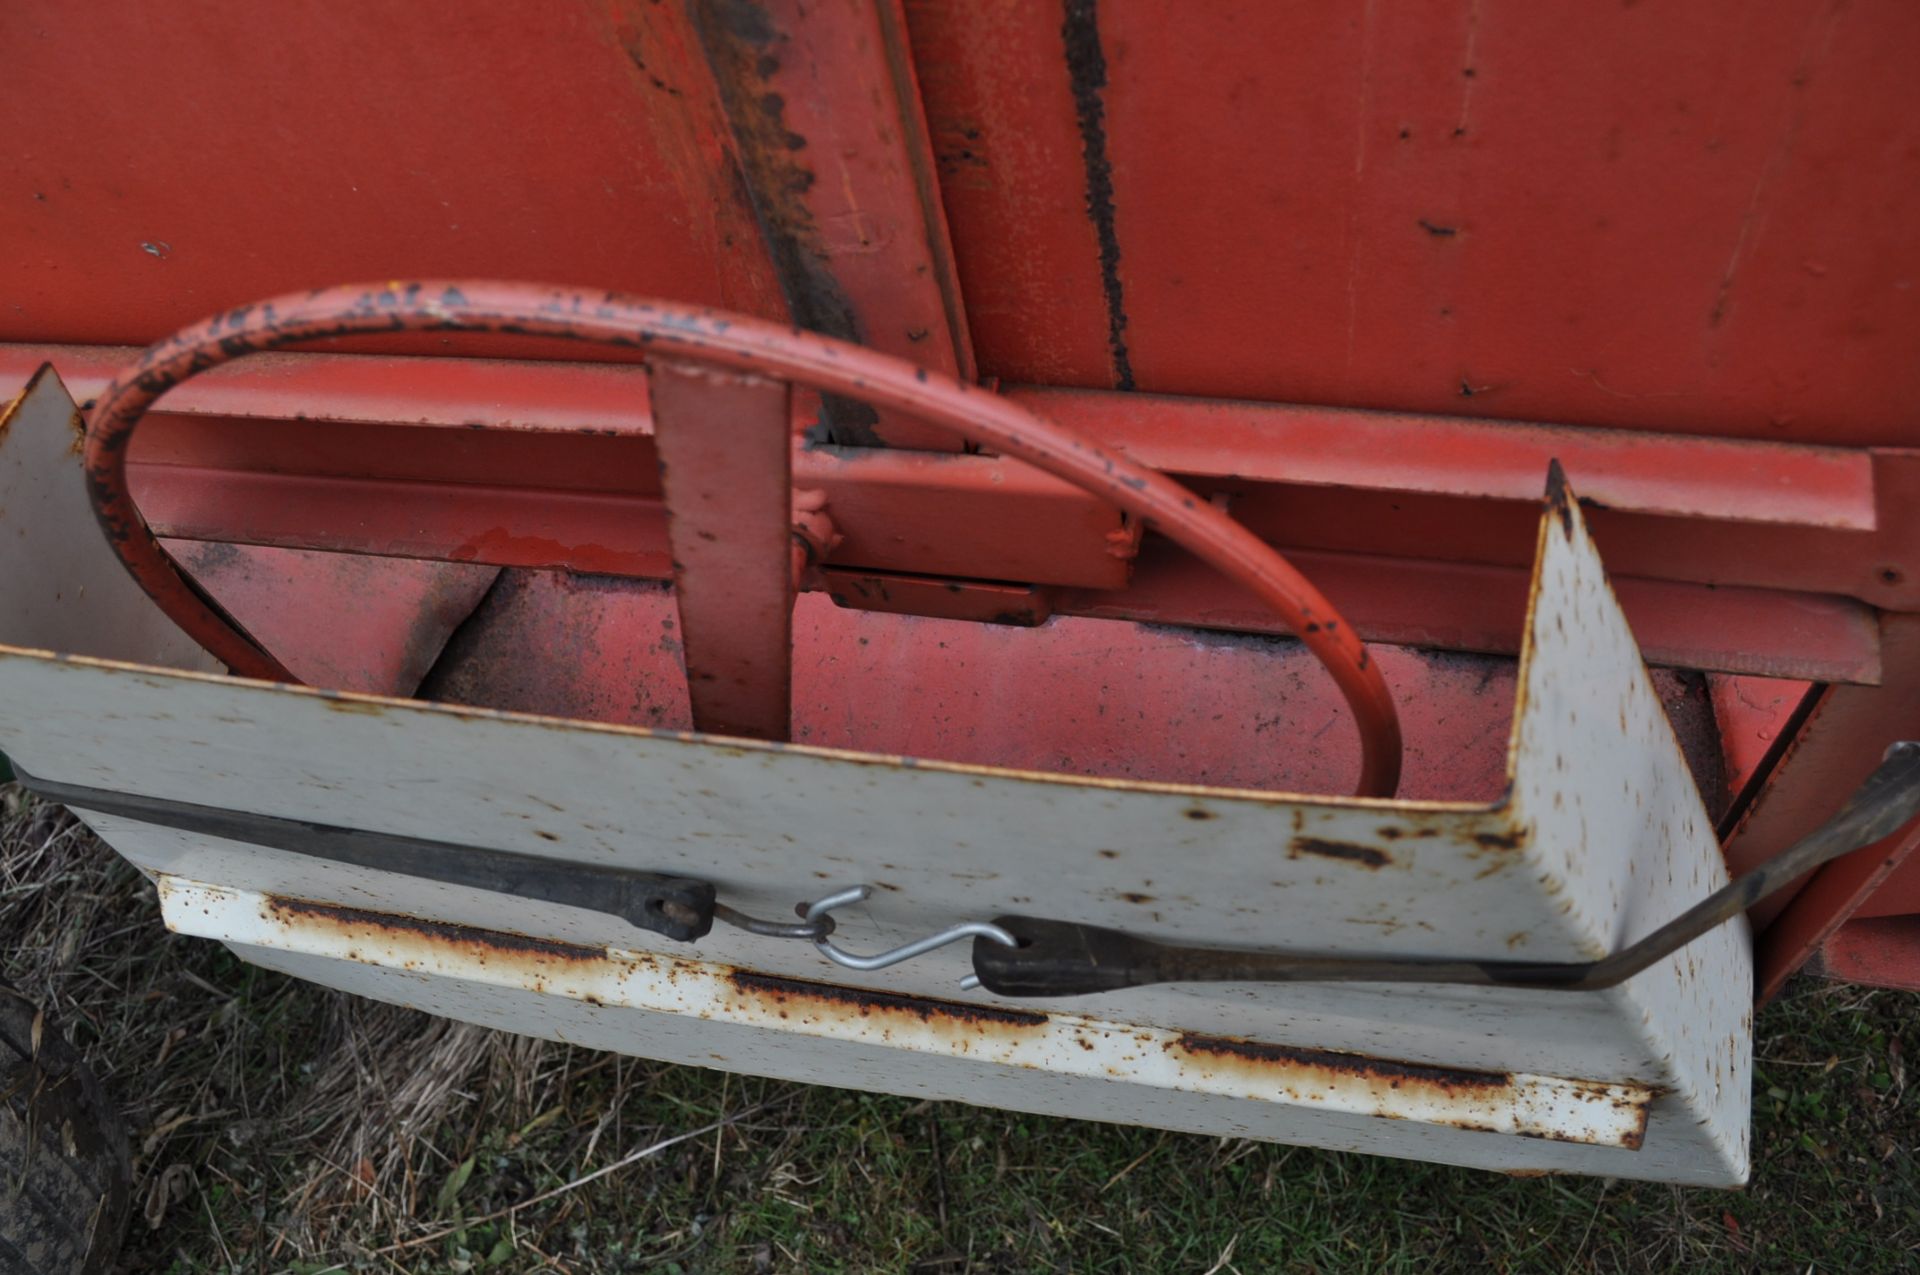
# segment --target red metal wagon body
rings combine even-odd
[[[1285,5],[1124,0],[595,0],[589,4],[12,4],[0,13],[0,380],[16,398],[9,423],[0,747],[159,880],[170,923],[304,976],[509,1027],[740,1070],[1476,1163],[1734,1183],[1744,1176],[1746,1008],[1795,972],[1920,987],[1920,830],[1910,826],[1819,868],[1610,993],[1347,984],[1168,986],[1040,1005],[957,988],[964,950],[850,975],[789,935],[629,933],[578,901],[604,875],[657,869],[764,912],[865,883],[872,900],[834,913],[851,948],[1013,913],[1224,948],[1376,959],[1583,962],[1626,947],[1730,879],[1749,879],[1828,819],[1920,720],[1920,138],[1909,86],[1920,11],[1899,3]],[[492,884],[396,866],[451,846],[501,855]],[[514,877],[527,860],[586,876],[563,892]]]

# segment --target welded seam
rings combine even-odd
[[[1127,392],[1136,388],[1126,338],[1127,318],[1119,273],[1120,249],[1117,233],[1111,167],[1107,151],[1103,93],[1107,85],[1107,65],[1098,30],[1097,0],[1064,0],[1063,38],[1072,92],[1082,141],[1086,208],[1097,234],[1103,290],[1108,320],[1108,340],[1116,388]]]

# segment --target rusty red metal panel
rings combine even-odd
[[[347,279],[441,272],[584,281],[784,319],[787,310],[732,169],[722,120],[680,6],[613,0],[560,6],[529,0],[450,10],[369,0],[296,0],[257,7],[191,0],[159,10],[124,1],[84,7],[48,0],[0,5],[0,47],[18,50],[0,109],[0,148],[10,196],[0,203],[0,339],[144,344],[213,310],[279,292]],[[439,334],[383,341],[382,349],[631,360],[618,350]]]
[[[610,366],[269,354],[198,377],[172,392],[133,443],[135,494],[166,533],[577,569],[665,578],[669,573],[642,369]],[[1266,632],[1275,627],[1265,610],[1168,547],[1150,545],[1132,584],[1108,537],[1120,525],[1110,508],[1016,462],[811,448],[795,454],[796,481],[827,491],[844,529],[860,533],[836,560],[896,571],[1101,586],[1060,600],[1066,611]],[[1878,624],[1863,606],[1820,595],[1732,588],[1700,589],[1616,575],[1617,591],[1654,663],[1841,682],[1878,681]],[[1525,597],[1525,570],[1295,550],[1371,639],[1512,654]],[[1289,409],[1235,408],[1199,400],[1141,400],[1148,419],[1182,423],[1195,440],[1183,447],[1139,436],[1127,396],[1015,393],[1092,429],[1105,426],[1146,460],[1216,471],[1230,452],[1255,474],[1285,470],[1272,435],[1292,429]],[[45,350],[83,398],[103,390],[110,353],[89,346]],[[1722,443],[1692,440],[1673,463],[1688,471],[1715,468]],[[0,372],[31,371],[43,350],[0,348]],[[1592,470],[1618,449],[1583,452]],[[1400,481],[1439,487],[1445,472]]]
[[[203,542],[167,541],[164,546],[199,587],[280,658],[302,682],[336,689],[397,696],[412,696],[440,656],[451,634],[471,615],[499,573],[492,567]]]
[[[1190,478],[1280,545],[1525,567],[1539,474],[1557,457],[1592,496],[1591,520],[1614,574],[1853,596],[1892,609],[1920,609],[1920,454],[1850,450],[1189,399],[1015,388],[1009,397],[1153,467]],[[271,355],[256,378],[246,363],[186,383],[137,439],[133,461],[331,475],[656,494],[647,462],[625,459],[650,431],[643,370],[602,366]],[[916,486],[912,501],[875,498],[889,519],[905,519],[915,551],[843,559],[858,566],[1087,585],[1121,582],[1103,540],[1116,523],[1084,512],[1090,503],[1062,484],[1031,484],[986,462],[851,464],[865,453],[818,449],[795,458],[802,482],[834,488]],[[110,353],[86,347],[0,348],[0,374],[25,374],[50,357],[82,401],[103,389]],[[450,552],[498,523],[466,524],[466,534],[421,535],[414,553]],[[204,527],[217,517],[220,500],[198,490],[182,511]],[[643,517],[583,538],[609,547],[634,540]],[[842,553],[882,551],[890,536],[856,538]],[[510,565],[561,565],[549,554],[510,557]],[[277,417],[271,430],[230,417]],[[1741,629],[1736,635],[1764,644],[1778,638]]]
[[[844,538],[830,557],[833,563],[913,573],[1058,585],[1100,581],[1092,587],[1124,586],[1140,535],[1139,520],[1123,520],[1111,507],[1028,465],[980,456],[875,455],[871,449],[812,448],[795,457],[796,482],[827,491],[834,522]]]
[[[679,621],[670,586],[661,581],[578,575],[563,571],[506,569],[467,625],[455,633],[420,690],[421,697],[456,704],[499,707],[559,717],[671,729],[692,729]]]
[[[1920,914],[1920,859],[1910,856],[1892,870],[1852,912],[1853,917],[1863,919]],[[1916,967],[1916,977],[1920,977],[1920,967]]]
[[[974,367],[921,111],[897,0],[694,0],[687,6],[713,75],[768,251],[797,324],[972,380]],[[955,452],[962,444],[952,435],[854,400],[832,396],[822,403],[821,440],[844,445],[889,444]]]
[[[1887,745],[1911,736],[1920,717],[1920,616],[1889,614],[1880,615],[1882,666],[1881,685],[1870,687],[1831,686],[1824,689],[1778,766],[1726,843],[1729,865],[1736,875],[1782,851],[1824,821],[1840,794],[1851,792],[1879,762]],[[1757,922],[1764,924],[1787,902],[1779,894],[1756,909]]]
[[[821,594],[802,595],[795,610],[793,739],[814,744],[1076,774],[1304,791],[1340,791],[1358,762],[1357,743],[1341,695],[1300,644],[1266,637],[1198,634],[1151,626],[1060,618],[1034,629],[840,609]],[[670,592],[655,584],[545,572],[511,572],[452,643],[425,692],[455,702],[668,728],[691,727],[679,657],[682,636]],[[1493,799],[1502,787],[1515,672],[1509,660],[1381,648],[1377,656],[1411,713],[1402,793],[1411,797]]]
[[[1725,844],[1729,866],[1736,876],[1784,850],[1830,816],[1840,795],[1851,791],[1876,766],[1889,743],[1912,737],[1920,717],[1920,615],[1882,614],[1883,680],[1878,687],[1827,687],[1807,715],[1807,720]],[[1757,932],[1757,976],[1760,988],[1768,993],[1805,961],[1821,940],[1860,907],[1911,847],[1911,838],[1890,859],[1888,844],[1826,866],[1795,890],[1788,889],[1758,904],[1751,913]]]
[[[1541,473],[1556,459],[1581,483],[1582,502],[1606,511],[1861,532],[1877,526],[1872,454],[1860,449],[1730,440],[1711,444],[1683,435],[1434,415],[1144,394],[1127,395],[1007,385],[1001,392],[1058,422],[1094,434],[1144,464],[1185,475],[1354,491],[1515,501],[1537,505]]]
[[[1087,212],[1081,127],[1061,39],[1063,6],[1014,0],[956,4],[948,0],[905,0],[910,40],[976,352],[983,372],[1010,380],[1100,388],[1122,386],[1125,361],[1110,346],[1099,235]]]
[[[225,422],[205,440],[235,454],[251,445],[262,455],[284,459],[293,446],[290,426],[237,428],[234,419],[361,424],[375,423],[448,426],[545,433],[582,430],[651,435],[646,369],[643,365],[476,358],[451,359],[401,355],[266,352],[210,371],[170,391],[154,417],[217,418]],[[85,407],[142,353],[137,346],[0,343],[0,384],[25,381],[42,362],[52,362],[77,402]],[[455,466],[462,455],[458,439],[436,433],[430,453]],[[383,454],[406,441],[398,433],[379,442]],[[323,472],[386,472],[344,467]],[[316,448],[333,434],[314,434]],[[433,476],[423,467],[415,476]]]
[[[1827,937],[1808,964],[1810,973],[1851,983],[1920,992],[1920,916],[1903,915],[1849,920]]]
[[[1295,5],[1201,12],[1188,5],[915,1],[907,12],[913,67],[890,60],[882,6],[880,56],[860,58],[862,83],[889,91],[853,118],[885,118],[918,82],[972,326],[989,375],[1055,384],[1118,385],[1116,333],[1140,388],[1838,443],[1911,445],[1919,247],[1902,212],[1916,197],[1903,59],[1920,17],[1901,3],[1712,0],[1675,15],[1649,8]],[[373,4],[173,5],[165,19],[121,5],[101,41],[102,11],[31,0],[6,7],[0,39],[24,49],[0,121],[22,197],[0,210],[0,238],[10,245],[0,337],[145,341],[209,308],[317,280],[471,270],[598,281],[772,316],[786,310],[745,199],[706,60],[680,6],[609,0],[562,10],[524,0],[455,20]],[[830,86],[814,99],[840,121],[856,96]],[[882,201],[908,210],[911,172]],[[418,349],[482,348],[417,336]]]
[[[1770,771],[1795,734],[1814,687],[1805,680],[1758,677],[1715,673],[1708,678],[1725,763],[1728,800],[1739,803],[1751,784]]]
[[[695,727],[706,732],[779,740],[789,737],[791,616],[793,607],[791,437],[786,384],[677,363],[655,363],[652,387],[658,451],[686,676]]]
[[[1874,454],[1875,526],[1870,532],[1786,526],[1721,518],[1632,514],[1598,507],[1590,511],[1595,538],[1614,571],[1713,585],[1738,585],[1843,594],[1873,605],[1905,610],[1917,608],[1915,556],[1920,550],[1920,452],[1887,452]],[[1228,480],[1218,487],[1241,496],[1235,510],[1262,536],[1281,544],[1359,552],[1407,554],[1423,544],[1429,557],[1514,565],[1512,545],[1529,507],[1519,502],[1489,500],[1471,508],[1461,499],[1306,487],[1250,489]]]
[[[284,666],[186,582],[156,540],[128,485],[128,447],[146,411],[173,385],[251,352],[280,349],[317,337],[423,331],[548,336],[652,351],[653,360],[685,361],[738,376],[769,376],[904,412],[1080,487],[1256,591],[1319,659],[1347,697],[1363,742],[1359,794],[1390,797],[1397,785],[1402,743],[1390,691],[1354,629],[1286,559],[1244,527],[1170,478],[1136,464],[995,394],[974,391],[965,382],[837,340],[725,313],[698,311],[607,293],[480,280],[390,281],[285,295],[219,314],[152,347],[104,393],[93,409],[83,446],[86,487],[98,523],[130,574],[170,618],[237,674],[291,681]],[[1556,468],[1549,473],[1548,496],[1571,519],[1565,476]],[[782,442],[778,464],[787,466],[790,443]],[[776,428],[786,437],[784,410]]]
[[[1052,615],[1049,590],[1026,585],[1013,585],[935,577],[827,568],[821,572],[821,588],[837,605],[851,609],[1030,627],[1043,623]]]
[[[1879,626],[1874,611],[1850,599],[1766,590],[1700,587],[1664,581],[1614,576],[1611,585],[1650,664],[1848,683],[1877,683],[1881,677]],[[1443,649],[1517,654],[1529,576],[1523,569],[1291,549],[1289,557],[1312,576],[1368,639]],[[1112,590],[1067,589],[1055,594],[1054,609],[1059,613],[1254,632],[1279,632],[1251,597],[1172,546],[1149,541],[1143,548],[1127,588]]]
[[[582,571],[661,578],[671,575],[651,440],[580,438],[543,440],[538,459],[515,472],[512,464],[528,452],[519,439],[454,438],[441,480],[349,477],[137,462],[130,466],[135,497],[162,535],[530,567],[563,566]],[[825,491],[846,536],[832,556],[847,566],[1098,587],[1123,585],[1135,534],[1109,505],[1017,462],[975,455],[812,449],[793,456],[796,484]],[[385,451],[395,433],[317,426],[329,447],[368,443],[354,454],[409,473],[413,456],[433,469],[431,438]],[[164,415],[153,418],[156,445],[182,443]],[[520,486],[552,479],[556,486]]]
[[[1730,441],[1540,424],[1165,397],[1014,388],[1009,396],[1062,423],[1087,430],[1146,465],[1208,481],[1196,485],[1231,496],[1235,514],[1274,544],[1526,567],[1540,474],[1557,458],[1583,495],[1597,542],[1615,574],[1845,594],[1884,608],[1920,609],[1920,453]]]
[[[1340,791],[1358,758],[1341,696],[1299,644],[1284,640],[1058,617],[1033,629],[837,609],[822,595],[804,595],[795,608],[793,738],[813,744],[1083,775],[1310,792]],[[670,593],[657,584],[543,572],[510,572],[450,645],[424,693],[454,702],[672,729],[691,725],[679,660],[680,632]],[[1405,706],[1406,760],[1400,792],[1411,799],[1491,800],[1503,789],[1515,670],[1512,660],[1379,646],[1373,650]],[[1655,684],[1690,758],[1708,758],[1715,746],[1711,708],[1679,678],[1661,673]]]
[[[1200,8],[1177,0],[960,3],[926,0],[910,7],[914,43],[984,371],[1017,382],[1114,385],[1109,331],[1121,332],[1133,380],[1144,390],[1851,444],[1914,445],[1920,369],[1908,355],[1920,335],[1920,243],[1906,214],[1920,198],[1907,54],[1920,40],[1920,11],[1896,2],[1711,0],[1675,13],[1658,6],[1313,3]]]
[[[1770,1000],[1791,977],[1855,916],[1858,911],[1904,863],[1913,862],[1913,852],[1920,847],[1920,824],[1916,824],[1889,838],[1818,869],[1804,887],[1782,908],[1757,945],[1754,976],[1756,999]],[[1920,978],[1920,965],[1906,972],[1909,978]]]

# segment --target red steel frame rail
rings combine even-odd
[[[1850,580],[1872,595],[1884,570],[1910,575],[1899,547],[1920,504],[1889,499],[1920,470],[1907,455],[1670,436],[1610,438],[1600,431],[1190,399],[1143,399],[1105,391],[1012,390],[1010,396],[1210,495],[1299,562],[1370,640],[1497,653],[1517,651],[1528,565],[1518,559],[1536,497],[1524,495],[1518,472],[1557,455],[1598,507],[1589,511],[1624,607],[1651,663],[1858,685],[1882,679],[1875,608],[1822,582]],[[279,353],[216,369],[171,393],[143,427],[128,459],[140,507],[163,536],[663,578],[671,574],[646,369],[622,365]],[[791,459],[795,485],[825,491],[845,539],[829,563],[848,572],[939,577],[954,586],[926,595],[938,615],[972,616],[984,581],[1054,586],[1053,612],[1273,632],[1272,613],[1177,550],[1151,543],[1137,560],[1115,509],[1024,465],[983,455],[799,446]],[[0,374],[24,378],[49,359],[83,403],[139,352],[122,347],[1,347]],[[1479,480],[1438,443],[1460,432],[1495,463]],[[1679,561],[1664,545],[1700,537],[1718,542],[1717,559]],[[1423,500],[1430,512],[1410,529],[1366,515]],[[1285,511],[1323,500],[1357,512],[1307,523]],[[1776,539],[1794,534],[1817,544],[1824,561],[1777,550]],[[1450,561],[1429,531],[1434,522],[1462,524]],[[1359,547],[1327,544],[1349,521],[1367,530]],[[794,429],[814,420],[814,403],[796,395]],[[1340,452],[1318,446],[1330,433],[1348,440]]]

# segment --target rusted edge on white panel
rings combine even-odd
[[[882,993],[761,975],[719,964],[615,949],[600,949],[219,887],[162,874],[156,880],[165,921],[175,931],[241,945],[298,952],[494,986],[514,987],[588,1004],[673,1014],[923,1054],[964,1055],[978,1063],[1475,1131],[1627,1149],[1640,1146],[1654,1094],[1646,1087],[1404,1064],[1374,1058],[1113,1023],[1075,1015],[1012,1010]]]
[[[1540,525],[1510,747],[1510,811],[1516,827],[1538,850],[1540,888],[1584,931],[1582,958],[1595,960],[1624,949],[1729,883],[1715,831],[1573,493],[1556,465]],[[1732,1181],[1744,1181],[1748,1173],[1752,959],[1746,919],[1738,916],[1609,992],[1619,1021],[1640,1040],[1647,1057],[1662,1060],[1661,1084],[1688,1114]]]

